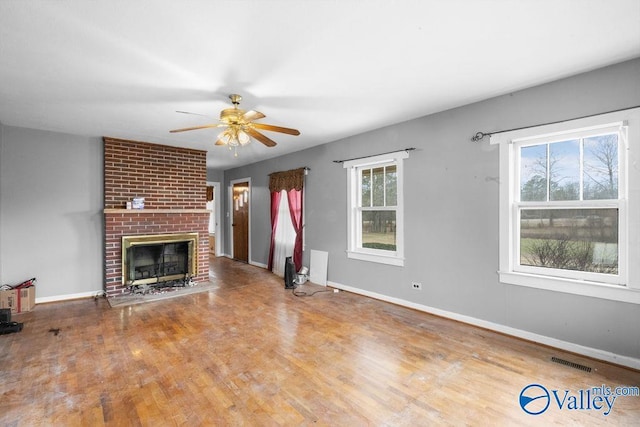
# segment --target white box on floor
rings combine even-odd
[[[324,251],[310,250],[310,274],[309,278],[310,282],[321,285],[326,286],[327,284],[328,253]]]

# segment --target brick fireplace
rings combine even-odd
[[[197,272],[191,277],[194,282],[204,282],[209,280],[208,264],[208,229],[209,213],[206,209],[206,152],[127,140],[105,137],[104,142],[105,290],[109,297],[127,292],[127,285],[123,282],[122,237],[197,233]],[[144,209],[127,209],[127,203],[138,197],[144,198]]]

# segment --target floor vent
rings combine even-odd
[[[581,370],[587,372],[591,372],[592,368],[587,366],[575,363],[562,359],[556,357],[552,357],[550,361],[557,363],[570,367]]]

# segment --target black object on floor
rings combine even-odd
[[[285,264],[284,279],[285,289],[295,289],[295,266],[292,257],[286,257]]]
[[[12,333],[16,332],[20,332],[23,328],[23,323],[13,322],[0,322],[0,335]]]

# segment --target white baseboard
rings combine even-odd
[[[86,298],[100,296],[104,295],[105,291],[101,289],[93,291],[73,294],[60,295],[47,297],[42,297],[34,299],[36,304],[62,301],[76,299]]]
[[[249,264],[255,266],[260,267],[266,269],[268,268],[268,265],[260,263],[253,261],[249,261]]]
[[[640,359],[613,353],[602,350],[564,341],[554,338],[518,329],[476,318],[416,303],[385,295],[360,289],[334,282],[328,281],[327,284],[331,287],[343,290],[414,309],[442,317],[491,330],[530,341],[582,355],[596,359],[628,367],[633,369],[640,370]]]
[[[268,268],[268,265],[250,260],[249,260],[248,264],[266,269]],[[234,259],[232,255],[228,254],[223,254],[222,256],[232,259]]]

